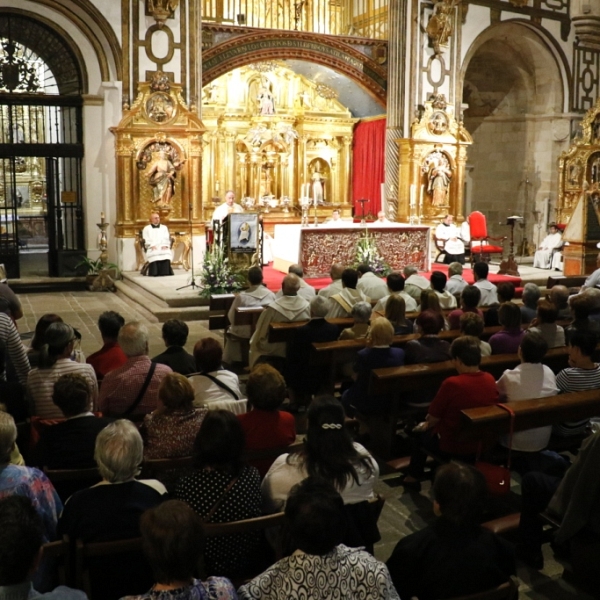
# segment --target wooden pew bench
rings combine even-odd
[[[235,297],[235,294],[215,294],[210,296],[209,307],[209,330],[225,330],[229,325],[228,313]]]
[[[410,394],[415,402],[423,391],[438,388],[446,378],[457,374],[452,361],[446,361],[438,363],[413,365],[374,370],[371,375],[369,394],[373,395],[386,394],[392,397],[388,415],[375,415],[367,417],[373,443],[372,450],[386,459],[391,456],[398,421],[414,413],[415,409],[406,405],[406,397]],[[514,368],[521,362],[516,354],[485,356],[480,365],[481,370],[491,373],[497,380],[505,370]],[[568,351],[566,347],[550,349],[543,361],[556,373],[568,366]]]
[[[277,323],[271,323],[269,326],[269,334],[268,341],[273,343],[276,342],[292,342],[295,331],[309,322],[305,319],[304,321]],[[339,329],[339,334],[344,329],[353,326],[354,322],[352,318],[348,317],[344,317],[340,318],[331,318],[325,319],[330,323],[337,325]]]

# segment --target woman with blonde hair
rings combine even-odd
[[[161,381],[158,394],[158,408],[150,414],[146,415],[140,429],[145,443],[144,457],[148,459],[171,458],[186,456],[191,456],[195,437],[209,409],[193,407],[194,389],[186,377],[178,373],[169,373]]]
[[[349,416],[354,416],[357,411],[364,414],[385,413],[391,399],[387,396],[369,396],[368,392],[370,376],[373,369],[398,366],[403,366],[405,355],[403,349],[390,347],[394,336],[394,328],[388,319],[382,317],[375,320],[371,326],[366,348],[359,351],[357,355],[357,360],[354,366],[355,382],[342,396],[342,402]]]
[[[405,317],[405,312],[406,304],[404,299],[400,295],[392,294],[388,299],[385,306],[385,318],[394,326],[394,335],[405,335],[413,333],[413,323]]]

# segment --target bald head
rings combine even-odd
[[[559,309],[564,308],[568,305],[569,291],[567,287],[563,285],[555,285],[550,289],[549,294],[550,299],[553,304]]]
[[[289,274],[285,276],[282,282],[282,291],[283,295],[290,296],[296,296],[301,284],[300,279],[297,275]]]
[[[333,281],[341,279],[342,274],[344,270],[344,266],[342,264],[338,263],[333,263],[330,270],[330,275]]]

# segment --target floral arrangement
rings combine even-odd
[[[366,230],[357,242],[354,266],[355,268],[361,264],[368,264],[373,270],[375,274],[381,277],[387,276],[392,270],[388,263],[381,257],[374,238]]]
[[[201,287],[200,296],[205,297],[209,297],[215,294],[220,294],[231,293],[242,289],[244,281],[242,274],[234,270],[229,263],[229,259],[225,255],[223,248],[218,244],[213,244],[211,250],[205,253],[201,271]]]

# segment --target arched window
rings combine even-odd
[[[0,262],[5,263],[10,278],[25,275],[72,275],[84,248],[82,200],[82,73],[74,53],[56,31],[40,21],[18,13],[0,10]]]

